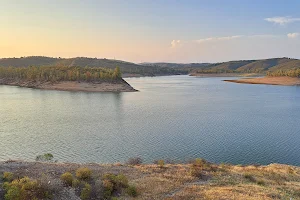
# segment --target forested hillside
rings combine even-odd
[[[0,67],[26,67],[33,66],[38,67],[43,66],[55,66],[78,67],[97,67],[108,68],[113,69],[118,66],[123,74],[130,74],[146,76],[165,75],[170,75],[175,74],[186,73],[188,72],[178,69],[173,69],[168,67],[152,66],[144,66],[128,62],[117,60],[103,59],[82,57],[72,58],[56,58],[37,56],[30,56],[32,57],[10,58],[4,58],[0,59]]]
[[[138,64],[117,60],[103,59],[82,57],[72,58],[55,58],[36,56],[31,57],[11,58],[6,58],[0,59],[0,67],[27,67],[31,66],[40,67],[89,67],[114,69],[118,66],[123,74],[135,76],[149,76],[164,75],[187,74],[199,74],[222,73],[248,73],[271,74],[295,74],[294,72],[290,72],[300,68],[300,60],[288,58],[276,58],[257,60],[249,60],[231,61],[211,64],[207,63],[144,63]]]
[[[232,61],[221,63],[212,64],[205,67],[201,69],[195,69],[191,72],[195,74],[224,73],[255,73],[271,75],[278,75],[280,74],[284,76],[296,76],[300,68],[300,60],[287,58],[271,58],[273,59],[254,60],[236,61]]]

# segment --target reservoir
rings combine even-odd
[[[98,93],[74,92],[42,90],[9,86],[0,86],[0,160],[17,159],[34,160],[37,154],[52,153],[58,162],[77,162],[82,163],[95,162],[100,163],[123,162],[132,157],[141,157],[146,162],[152,162],[158,159],[168,159],[176,161],[184,161],[194,158],[203,158],[209,161],[218,163],[225,162],[235,164],[267,164],[275,162],[296,165],[300,165],[300,87],[294,86],[283,86],[240,84],[221,81],[228,78],[202,78],[186,76],[167,76],[159,77],[128,78],[125,80],[140,92],[108,93]]]

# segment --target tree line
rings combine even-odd
[[[294,69],[287,70],[283,70],[271,71],[267,72],[267,76],[276,77],[282,76],[295,77],[300,77],[300,68],[296,68]]]
[[[28,81],[56,82],[61,81],[81,81],[94,82],[108,80],[118,80],[122,78],[121,72],[119,67],[114,68],[116,69],[111,69],[91,67],[78,67],[56,66],[52,66],[36,67],[32,66],[30,67],[0,67],[0,78],[5,79],[10,79]]]
[[[236,71],[237,70],[225,69],[200,69],[192,71],[195,73],[207,74],[211,74],[226,73],[241,73]]]

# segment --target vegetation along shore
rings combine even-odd
[[[300,70],[299,68],[295,68],[295,69],[271,71],[267,73],[267,76],[260,78],[249,78],[234,80],[225,80],[223,81],[239,83],[254,84],[261,84],[276,85],[295,86],[300,85]]]
[[[196,159],[184,164],[176,164],[161,160],[156,161],[152,164],[143,164],[141,158],[131,158],[124,164],[120,163],[114,164],[98,164],[94,163],[86,164],[63,163],[47,162],[46,161],[40,162],[12,161],[12,160],[0,162],[0,199],[12,200],[31,199],[86,199],[191,199],[230,199],[258,200],[285,199],[300,199],[300,167],[278,164],[272,164],[264,166],[258,165],[244,165],[214,164],[202,159]]]

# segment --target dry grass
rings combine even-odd
[[[163,168],[156,164],[143,164],[135,166],[130,166],[122,164],[106,165],[89,164],[84,166],[75,164],[29,163],[18,164],[16,163],[7,163],[5,164],[0,162],[0,172],[7,171],[14,172],[14,174],[21,174],[25,173],[31,176],[39,176],[35,173],[40,169],[48,171],[52,178],[59,177],[62,172],[69,171],[74,172],[79,167],[84,167],[88,166],[93,172],[93,174],[115,173],[122,173],[128,178],[129,184],[136,186],[139,195],[134,198],[127,195],[121,197],[118,199],[165,199],[169,200],[174,199],[202,199],[213,200],[211,199],[237,200],[241,199],[248,200],[288,199],[292,198],[293,200],[300,199],[300,167],[277,164],[272,164],[265,166],[257,166],[251,165],[247,166],[221,165],[209,165],[212,167],[202,168],[202,174],[205,174],[205,178],[192,176],[191,171],[193,164],[165,164]],[[36,170],[31,171],[32,167]]]

